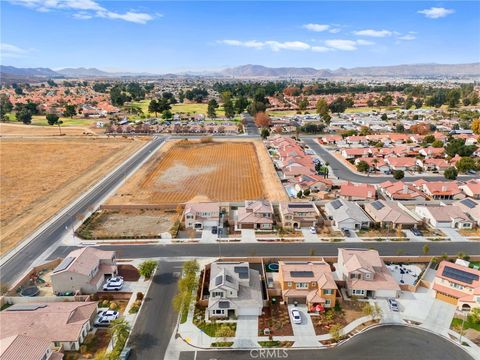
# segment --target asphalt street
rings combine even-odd
[[[423,255],[423,247],[425,243],[403,241],[405,242],[374,242],[362,243],[356,242],[312,243],[266,243],[262,244],[254,243],[206,244],[179,244],[157,245],[120,245],[98,246],[100,249],[117,251],[117,258],[135,259],[137,258],[208,257],[276,256],[336,256],[339,248],[364,248],[377,249],[382,256],[396,256],[400,255],[407,256]],[[438,256],[444,254],[455,255],[461,252],[471,255],[480,255],[480,243],[473,241],[468,242],[429,242],[429,254]],[[77,247],[59,246],[49,258],[64,257]]]
[[[155,138],[135,154],[119,168],[106,177],[91,191],[84,197],[73,205],[71,209],[64,213],[37,235],[22,249],[13,256],[0,267],[0,283],[7,284],[23,273],[41,254],[51,246],[62,238],[65,234],[75,223],[77,214],[85,213],[92,206],[105,196],[110,190],[121,182],[124,178],[129,173],[165,140],[162,138]]]
[[[133,349],[130,359],[163,359],[171,337],[175,329],[177,321],[177,314],[173,309],[172,304],[172,300],[176,292],[177,284],[181,270],[182,262],[159,262],[159,265],[153,278],[152,283],[146,295],[143,306],[138,316],[127,345]]]
[[[419,329],[400,326],[385,326],[372,329],[335,348],[319,350],[288,350],[278,349],[269,351],[262,349],[247,351],[214,351],[182,352],[179,360],[234,360],[275,359],[312,360],[310,359],[333,360],[418,360],[472,360],[471,356],[455,345],[443,338]]]
[[[393,176],[372,176],[360,175],[354,172],[345,165],[342,161],[338,159],[328,151],[318,144],[315,140],[315,138],[307,137],[301,137],[301,140],[309,146],[324,162],[328,162],[335,176],[342,180],[360,183],[378,184],[387,181],[393,180]],[[432,181],[443,181],[446,179],[442,176],[414,177],[407,176],[402,180],[407,181],[414,181],[423,178]],[[458,180],[466,180],[476,178],[476,176],[459,176]]]

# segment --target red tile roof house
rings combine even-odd
[[[50,341],[33,337],[18,334],[3,338],[0,339],[0,360],[59,360],[63,359],[63,353],[52,351]]]
[[[92,247],[85,247],[71,252],[65,258],[53,271],[51,275],[52,289],[55,294],[70,292],[85,294],[92,294],[96,293],[107,277],[115,276],[118,272],[116,261],[116,256],[114,251],[105,251]]]
[[[443,171],[449,167],[451,166],[445,159],[433,158],[427,158],[423,159],[417,159],[417,165],[423,169],[425,171]]]
[[[474,308],[480,308],[480,271],[468,267],[468,263],[462,260],[453,263],[446,261],[442,261],[437,269],[432,288],[435,292],[435,298],[456,305],[458,309],[469,311]]]
[[[459,188],[468,196],[475,199],[480,199],[480,180],[478,179],[468,180],[465,184],[460,185]]]
[[[240,207],[234,213],[235,231],[239,231],[243,229],[266,230],[272,230],[274,221],[273,222],[274,213],[272,204],[266,200],[261,200],[259,201],[245,201],[245,207]]]
[[[355,184],[348,182],[341,185],[340,191],[339,193],[340,197],[349,200],[353,201],[358,200],[372,200],[376,199],[376,190],[374,185],[366,184]]]
[[[96,302],[51,302],[49,303],[38,303],[16,304],[0,312],[0,339],[2,339],[19,334],[44,340],[49,341],[54,348],[62,348],[67,351],[74,351],[79,349],[92,325],[97,313],[97,306]]]
[[[400,288],[376,250],[338,248],[338,259],[335,266],[338,278],[345,282],[348,295],[351,296],[365,298],[395,298],[399,296],[400,292]]]
[[[359,158],[355,159],[354,164],[358,166],[358,163],[362,161],[366,162],[369,166],[370,167],[370,171],[375,172],[375,171],[386,172],[391,168],[389,166],[382,157],[366,157],[364,158]]]
[[[399,202],[393,201],[378,200],[364,205],[365,210],[372,219],[383,227],[388,227],[397,228],[399,225],[403,228],[409,228],[416,227],[420,223],[420,219]]]
[[[378,190],[388,198],[392,200],[424,200],[426,196],[414,186],[411,184],[405,183],[401,181],[395,182],[387,181],[376,186]]]
[[[318,305],[328,308],[334,306],[337,292],[337,287],[329,264],[323,261],[302,262],[296,261],[279,261],[279,279],[282,289],[282,297],[285,302],[289,304],[297,303],[300,304],[306,304],[309,309]]]
[[[343,139],[341,135],[327,135],[320,138],[321,143],[326,144],[335,144],[342,141]]]
[[[319,210],[313,202],[291,203],[281,202],[279,205],[279,209],[281,221],[283,227],[289,229],[299,229],[303,227],[307,227],[316,226],[322,219]]]
[[[417,169],[416,159],[414,158],[405,157],[397,158],[393,157],[389,157],[384,161],[389,165],[392,170],[413,171]]]
[[[301,190],[303,191],[308,189],[308,190],[316,192],[321,191],[330,191],[333,185],[332,181],[321,176],[313,174],[311,175],[306,174],[296,178],[295,181],[297,182],[295,185],[295,189],[297,192]]]
[[[463,212],[467,214],[476,222],[477,226],[480,226],[480,201],[478,200],[474,200],[470,198],[467,198],[463,199],[453,203],[453,206],[459,207]]]
[[[425,157],[436,158],[444,158],[445,156],[445,149],[443,148],[426,147],[428,148],[423,148],[419,150],[419,154]]]
[[[433,227],[438,228],[446,228],[469,229],[473,227],[473,220],[457,206],[449,205],[443,206],[416,206],[415,211],[420,217],[428,221]]]
[[[185,227],[187,228],[194,229],[200,231],[204,229],[210,229],[214,226],[221,227],[220,220],[220,204],[217,202],[206,202],[202,203],[186,203],[184,212],[185,220]]]
[[[346,149],[342,149],[341,152],[342,157],[343,157],[348,160],[357,158],[362,157],[368,157],[369,153],[369,148],[348,148]]]
[[[457,200],[465,198],[465,195],[459,188],[456,181],[444,181],[428,182],[423,180],[421,181],[418,180],[413,183],[417,186],[417,184],[421,184],[422,191],[430,198],[434,200]]]

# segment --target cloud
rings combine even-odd
[[[348,40],[338,39],[334,39],[332,40],[327,40],[326,39],[325,44],[329,47],[336,50],[347,51],[353,51],[358,49],[358,46],[363,46],[374,45],[375,43],[370,41],[364,40]]]
[[[146,13],[138,12],[132,10],[122,13],[111,11],[92,0],[10,0],[11,4],[21,5],[40,12],[48,12],[53,10],[78,11],[72,15],[73,17],[84,20],[93,18],[93,17],[127,21],[140,24],[144,24],[161,15],[157,14],[154,16]]]
[[[392,35],[393,33],[392,31],[386,30],[379,30],[367,29],[363,29],[365,30],[354,31],[353,33],[358,36],[378,37],[379,38],[388,37]]]
[[[311,23],[301,26],[304,28],[311,31],[316,32],[323,32],[327,31],[330,33],[337,33],[341,31],[341,29],[337,26],[330,25],[326,24],[322,24]]]
[[[410,32],[407,34],[398,36],[397,38],[398,40],[411,41],[416,39],[415,33],[414,32]]]
[[[440,18],[445,17],[455,12],[453,9],[449,9],[441,7],[431,7],[431,8],[418,11],[418,13],[425,15],[425,17],[433,19],[437,19]]]
[[[251,40],[245,41],[230,39],[225,40],[218,40],[217,43],[232,46],[249,48],[260,49],[269,49],[276,52],[283,50],[288,50],[305,51],[307,50],[320,53],[338,50],[349,51],[357,50],[358,46],[365,46],[374,45],[375,43],[371,41],[361,39],[357,40],[342,40],[338,39],[334,40],[327,40],[324,42],[325,46],[311,45],[302,41],[290,41],[284,42],[271,40],[267,41],[263,41]]]
[[[20,58],[25,56],[29,51],[29,50],[24,49],[14,45],[6,43],[0,43],[0,52],[1,58]]]
[[[234,46],[252,48],[259,49],[268,48],[274,51],[287,50],[295,50],[299,51],[312,49],[310,45],[304,42],[300,41],[292,41],[282,42],[270,40],[268,41],[263,41],[251,40],[247,41],[233,40],[221,40],[217,42],[227,45]]]

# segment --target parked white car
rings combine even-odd
[[[112,277],[107,280],[107,284],[116,285],[123,285],[124,282],[123,277],[119,276],[115,276],[117,277]]]
[[[316,234],[317,233],[316,228],[312,226],[309,230],[311,234]]]
[[[95,328],[96,327],[108,327],[112,321],[118,318],[120,314],[116,311],[110,310],[105,310],[107,311],[102,311],[98,312],[98,315],[94,323]]]
[[[107,283],[103,285],[103,290],[106,291],[118,291],[122,289],[123,287],[123,283],[120,284],[110,283],[107,282]]]
[[[301,324],[302,322],[301,314],[299,310],[293,308],[291,312],[294,324]]]

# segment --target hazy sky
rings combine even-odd
[[[305,66],[319,68],[329,68],[420,63],[463,63],[480,61],[480,2],[441,1],[437,2],[396,1],[312,2],[219,1],[215,2],[157,1],[36,0],[1,0],[1,64],[22,67],[95,67],[107,70],[122,70],[159,72],[213,69],[246,64],[259,64],[269,66]]]

